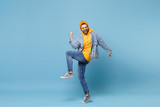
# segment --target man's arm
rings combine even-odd
[[[96,36],[98,41],[98,45],[100,45],[109,55],[110,58],[112,55],[112,50],[110,48],[99,35],[96,33]]]
[[[69,32],[70,38],[69,42],[73,49],[76,49],[80,46],[79,45],[78,36],[74,41],[72,37],[73,33],[74,32]]]

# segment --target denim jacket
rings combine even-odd
[[[104,41],[97,33],[93,31],[92,33],[91,31],[91,60],[94,60],[99,58],[98,45],[100,45],[108,54],[112,53],[112,50],[110,48]],[[75,40],[69,40],[69,42],[73,49],[78,49],[78,51],[82,51],[84,43],[83,45],[83,35],[82,34],[78,36],[77,37]]]

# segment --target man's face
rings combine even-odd
[[[81,31],[86,35],[89,31],[89,29],[87,25],[85,24],[84,23],[81,27]]]

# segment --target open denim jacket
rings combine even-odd
[[[99,58],[98,45],[100,45],[108,54],[112,53],[112,50],[110,48],[98,34],[93,31],[92,33],[91,31],[91,60],[94,60]],[[69,40],[69,42],[73,49],[78,49],[78,51],[82,51],[83,47],[83,35],[82,34],[78,36],[77,37],[75,40]]]

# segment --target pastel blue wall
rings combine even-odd
[[[61,80],[59,77],[67,72],[67,68],[65,56],[65,52],[69,50],[73,50],[69,44],[69,32],[73,31],[73,38],[75,39],[81,32],[79,28],[79,24],[81,20],[87,21],[90,27],[102,37],[105,42],[109,45],[113,52],[113,56],[109,58],[107,53],[100,47],[99,48],[100,55],[98,60],[93,61],[86,67],[86,78],[90,91],[93,95],[108,94],[119,94],[123,93],[138,94],[160,94],[160,42],[160,1],[156,0],[78,0],[22,0],[1,0],[0,3],[0,91],[2,102],[0,103],[5,105],[3,97],[13,95],[23,95],[27,94],[32,95],[36,93],[45,95],[46,94],[66,96],[65,93],[70,93],[66,95],[80,96],[84,96],[77,76],[77,61],[74,61],[74,72],[75,76],[73,79],[65,80]]]

